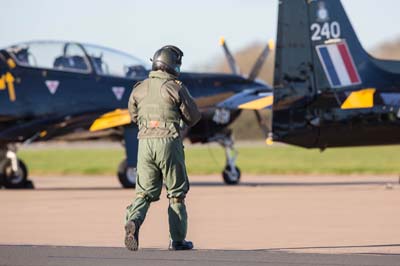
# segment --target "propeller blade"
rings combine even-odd
[[[240,71],[238,65],[237,65],[235,60],[233,56],[227,46],[225,41],[224,37],[221,37],[220,41],[220,45],[222,46],[228,62],[228,64],[233,74],[239,75],[240,73]]]
[[[270,40],[259,56],[252,69],[249,75],[248,79],[252,81],[256,79],[269,54],[269,52],[273,50],[274,48],[274,44],[273,40]]]

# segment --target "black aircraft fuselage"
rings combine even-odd
[[[135,128],[128,122],[120,122],[118,110],[126,110],[131,90],[136,82],[147,78],[149,72],[141,61],[125,53],[97,46],[68,42],[33,42],[15,45],[0,51],[0,148],[3,155],[0,161],[9,161],[5,154],[11,150],[10,145],[16,143],[66,138],[95,138],[106,135],[125,141],[127,154],[127,168],[136,166],[136,158],[137,140],[135,140]],[[238,75],[194,73],[181,73],[179,79],[186,85],[202,111],[202,120],[185,134],[193,142],[203,142],[218,141],[218,137],[230,138],[227,127],[239,114],[240,110],[223,111],[216,110],[216,104],[241,91],[251,88],[265,88],[264,84],[244,78]],[[91,129],[95,121],[106,114],[116,112],[117,116],[109,125],[103,126],[101,133]],[[121,112],[121,117],[126,120],[127,112]]]
[[[223,172],[224,181],[229,184],[238,184],[240,172],[235,165],[236,156],[227,126],[239,115],[241,108],[254,110],[259,124],[266,135],[277,141],[309,148],[320,148],[396,144],[400,143],[400,61],[381,60],[372,57],[363,49],[345,12],[340,0],[279,0],[279,9],[273,89],[267,85],[254,81],[272,45],[265,48],[256,62],[247,79],[239,75],[182,73],[180,79],[185,83],[201,109],[203,116],[199,124],[185,133],[192,142],[203,142],[217,141],[226,148],[227,164]],[[137,129],[131,124],[126,108],[131,88],[138,81],[147,77],[148,72],[138,60],[126,54],[95,46],[72,43],[53,43],[53,47],[43,47],[43,43],[28,43],[14,46],[0,51],[0,171],[0,175],[5,176],[18,171],[18,162],[13,148],[9,143],[37,141],[69,136],[100,137],[105,133],[124,141],[127,158],[120,166],[119,179],[126,188],[134,186],[134,168],[136,164],[137,139],[132,138]],[[260,111],[272,107],[273,120],[271,133]],[[227,56],[229,65],[234,73],[238,73],[238,68],[223,39],[221,43]]]
[[[20,142],[29,139],[38,132],[47,130],[51,121],[64,122],[68,120],[101,115],[116,109],[126,109],[129,96],[133,85],[138,81],[142,80],[148,76],[148,72],[143,65],[135,66],[141,70],[129,76],[130,77],[98,73],[91,60],[87,60],[89,64],[87,71],[81,71],[70,68],[48,68],[32,65],[21,65],[5,50],[1,50],[0,55],[0,77],[12,76],[12,82],[6,82],[6,88],[0,89],[0,143]],[[187,137],[197,141],[205,142],[225,125],[220,125],[212,121],[213,109],[216,104],[238,92],[257,86],[264,87],[264,85],[235,75],[221,74],[181,73],[179,79],[188,87],[190,92],[203,112],[203,121],[198,125],[207,125],[207,130],[200,128],[193,128]],[[79,122],[79,128],[88,129],[93,122],[90,118]],[[55,129],[51,132],[51,137],[63,136],[67,132]],[[17,65],[14,69],[7,65],[7,60],[13,60]],[[118,87],[123,95],[117,95]],[[67,42],[65,45],[80,45]],[[52,92],[49,86],[54,86]]]
[[[363,49],[347,16],[339,0],[317,0],[313,1],[301,0],[281,0],[279,6],[277,45],[275,62],[273,118],[273,136],[274,140],[309,148],[320,148],[373,145],[400,144],[400,61],[381,60],[372,57]]]

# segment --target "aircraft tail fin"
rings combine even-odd
[[[328,87],[338,89],[357,86],[362,83],[363,79],[360,66],[371,59],[362,46],[346,13],[340,0],[330,1],[314,1],[309,3],[309,23],[310,37],[312,48],[316,54],[314,54],[314,66],[316,73],[316,82],[318,87]]]
[[[346,90],[357,90],[365,86],[364,81],[371,81],[373,77],[367,77],[371,72],[371,58],[362,47],[343,7],[340,0],[279,0],[278,26],[274,78],[273,131],[275,140],[282,141],[308,147],[314,146],[319,134],[318,129],[306,130],[311,125],[319,123],[314,115],[310,114],[307,106],[313,103],[318,95],[325,92],[329,93]],[[304,131],[304,138],[298,136]]]
[[[329,89],[351,87],[362,83],[363,78],[359,70],[362,63],[370,58],[362,47],[343,7],[339,0],[302,0],[298,1],[282,0],[279,7],[277,50],[274,81],[274,85],[278,87],[289,81],[307,79],[312,93],[316,93],[315,88]]]

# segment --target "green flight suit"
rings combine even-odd
[[[172,241],[181,241],[185,239],[187,230],[187,214],[184,200],[189,188],[189,182],[186,170],[183,146],[180,134],[180,122],[182,121],[188,126],[194,126],[199,120],[201,115],[194,101],[190,95],[186,87],[171,74],[159,70],[150,72],[149,78],[135,85],[129,100],[129,111],[133,122],[138,124],[139,130],[138,137],[139,141],[136,188],[136,197],[134,201],[127,209],[126,221],[135,220],[143,223],[151,202],[159,200],[162,187],[164,181],[167,191],[167,196],[170,202],[168,210],[170,235]]]

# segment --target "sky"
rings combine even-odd
[[[218,44],[220,37],[224,36],[230,49],[235,52],[254,42],[267,42],[270,38],[275,39],[276,33],[277,10],[278,0],[195,0],[154,0],[150,1],[138,0],[28,0],[0,0],[1,5],[0,26],[0,47],[31,40],[65,40],[97,44],[126,52],[147,61],[157,49],[166,44],[175,44],[185,52],[182,71],[195,70],[211,64],[222,57],[223,53]],[[345,8],[362,43],[366,49],[371,49],[384,41],[393,40],[400,36],[400,0],[342,0]]]

